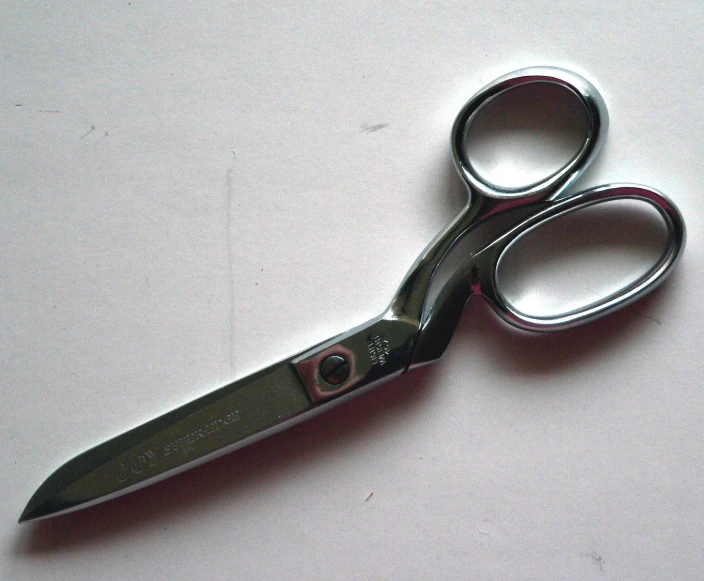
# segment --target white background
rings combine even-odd
[[[4,450],[0,483],[1,579],[466,579],[517,580],[587,579],[690,580],[704,578],[703,413],[702,219],[704,106],[703,9],[697,2],[551,1],[537,2],[160,2],[0,2],[0,438]],[[449,134],[456,111],[478,88],[501,74],[534,63],[564,66],[588,76],[603,92],[612,117],[607,145],[581,187],[618,180],[645,183],[671,195],[686,217],[689,245],[675,275],[651,297],[594,325],[547,337],[509,330],[481,302],[471,304],[443,361],[250,448],[108,504],[40,523],[15,524],[34,489],[61,463],[87,448],[240,376],[361,323],[383,309],[416,255],[461,206],[465,195],[451,165]]]

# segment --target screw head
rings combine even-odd
[[[331,385],[338,385],[344,382],[350,375],[349,365],[345,358],[339,355],[330,355],[323,360],[319,367],[319,371],[320,375],[325,382]]]

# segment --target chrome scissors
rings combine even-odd
[[[678,261],[685,243],[685,227],[679,209],[666,197],[645,185],[611,184],[568,195],[564,194],[598,153],[606,135],[609,117],[602,97],[591,83],[571,71],[549,67],[532,67],[505,75],[483,88],[466,103],[455,120],[450,139],[456,170],[468,189],[468,203],[422,253],[408,273],[386,311],[362,325],[199,398],[82,453],[59,468],[35,492],[21,516],[20,522],[56,515],[83,508],[138,489],[235,450],[313,416],[371,388],[443,356],[467,301],[472,294],[484,297],[507,323],[531,331],[564,330],[596,319],[634,302],[664,281]],[[552,221],[590,207],[624,200],[638,201],[655,210],[665,226],[666,240],[661,254],[645,272],[615,292],[575,309],[551,315],[530,315],[517,308],[504,293],[496,273],[515,243]],[[538,181],[522,187],[498,186],[480,173],[467,150],[473,124],[489,104],[517,89],[544,84],[565,91],[580,103],[587,123],[580,147],[564,166]],[[493,231],[462,256],[463,260],[436,294],[428,293],[441,264],[460,240],[486,227]]]

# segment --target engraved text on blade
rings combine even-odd
[[[186,456],[193,451],[192,444],[233,423],[240,419],[240,411],[232,411],[185,435],[174,439],[165,445],[159,445],[151,449],[136,455],[121,463],[117,477],[118,482],[124,482],[132,475],[137,475],[156,466],[172,454],[180,450]]]

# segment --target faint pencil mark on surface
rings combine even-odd
[[[60,113],[60,111],[58,110],[52,109],[48,110],[46,109],[41,109],[37,111],[41,113]]]
[[[86,133],[82,135],[79,139],[84,139],[94,131],[95,131],[96,128],[94,124],[91,124],[90,128]]]
[[[372,133],[389,127],[389,123],[382,123],[373,125],[369,125],[363,122],[360,126],[360,131],[364,133]]]
[[[232,168],[228,168],[226,175],[227,203],[227,215],[226,224],[227,232],[226,237],[228,261],[229,291],[229,357],[230,375],[234,374],[234,327],[235,309],[234,268],[234,256],[232,228],[233,195]]]
[[[604,574],[604,566],[603,568],[605,562],[602,556],[593,551],[582,556],[590,558],[595,567],[597,567],[600,573]]]
[[[649,320],[654,322],[660,326],[662,326],[662,322],[658,319],[654,317],[646,315],[642,313],[636,313],[636,316],[642,318]]]

